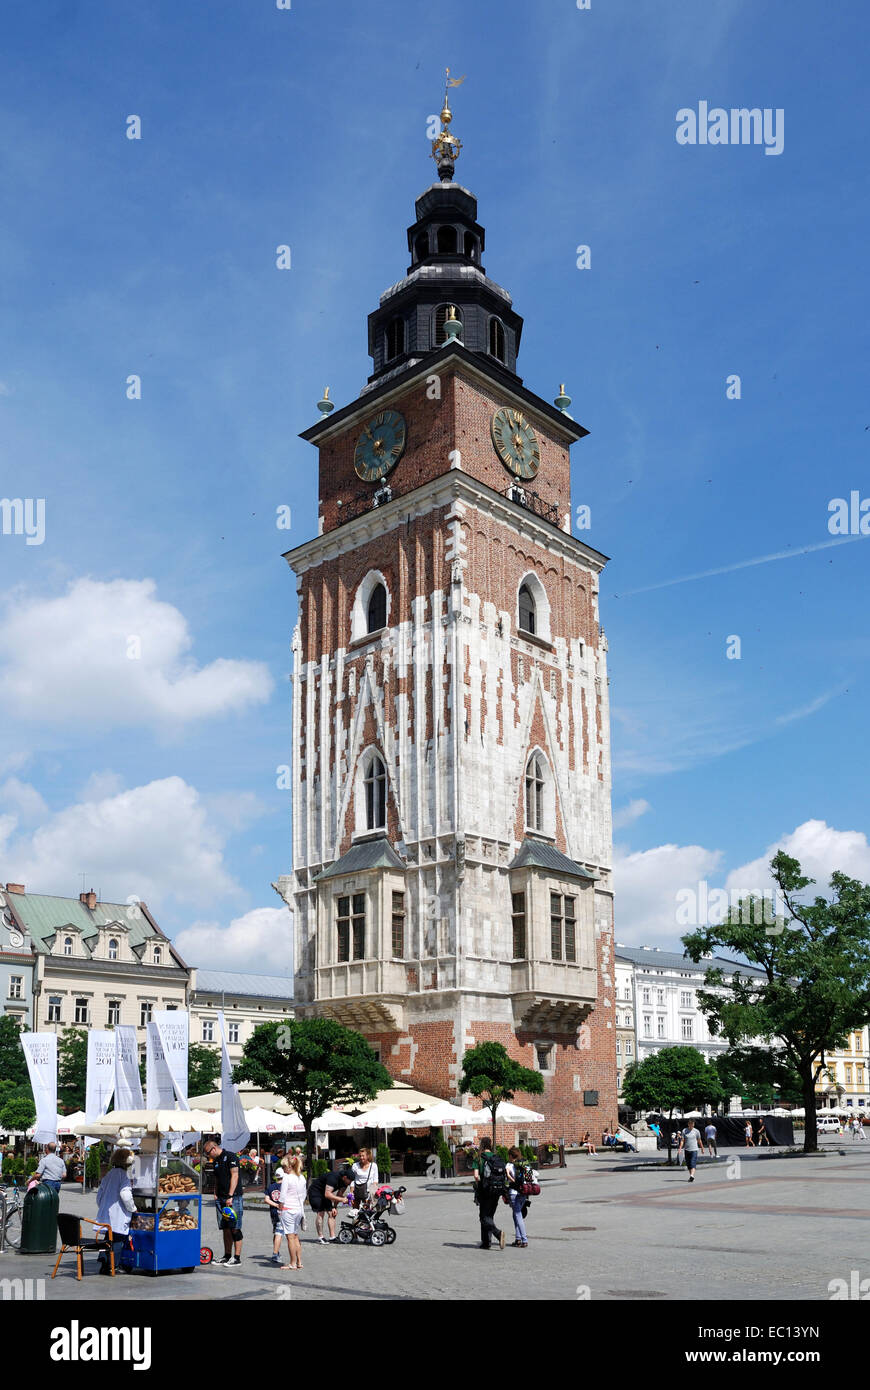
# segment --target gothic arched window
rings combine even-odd
[[[457,233],[455,228],[451,226],[443,226],[438,229],[437,236],[437,250],[438,254],[456,254],[457,250]]]
[[[530,829],[544,832],[544,798],[546,781],[542,755],[534,753],[527,764],[525,779],[526,813],[526,826]]]
[[[520,588],[518,605],[519,613],[519,629],[534,635],[536,632],[536,606],[534,598],[528,585],[524,583]]]
[[[445,329],[445,325],[451,305],[444,304],[438,307],[435,314],[435,345],[439,346],[444,344],[446,340]],[[455,317],[462,323],[462,316],[460,311],[457,306],[452,306],[455,311]]]
[[[373,589],[368,601],[367,614],[367,633],[373,633],[379,631],[386,626],[387,612],[387,597],[386,590],[383,584],[377,583]]]
[[[378,754],[372,754],[365,771],[364,778],[366,830],[384,829],[386,825],[386,770],[383,762]]]
[[[405,324],[403,318],[395,318],[388,323],[386,330],[386,359],[390,361],[401,355],[405,350]]]
[[[115,937],[109,940],[108,947],[108,956],[110,960],[118,960],[119,945],[118,941]]]
[[[489,324],[489,352],[501,362],[505,362],[505,332],[503,323],[496,317],[491,317]]]

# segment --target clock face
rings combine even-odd
[[[533,428],[525,419],[521,412],[511,408],[504,407],[497,410],[492,417],[491,429],[494,446],[503,464],[516,476],[523,479],[535,478],[540,466],[540,451],[538,439]]]
[[[371,482],[383,479],[399,461],[406,445],[406,424],[402,415],[394,410],[383,410],[364,425],[355,449],[354,458],[355,471],[361,479]]]

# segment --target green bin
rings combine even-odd
[[[59,1195],[53,1188],[43,1182],[26,1193],[23,1204],[21,1238],[19,1249],[22,1254],[54,1253],[56,1248]]]

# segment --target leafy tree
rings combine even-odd
[[[36,1117],[36,1110],[32,1098],[20,1095],[6,1101],[0,1112],[0,1128],[6,1132],[15,1131],[25,1131],[34,1124]]]
[[[627,1068],[623,1078],[623,1097],[635,1111],[655,1110],[672,1120],[674,1110],[685,1111],[719,1103],[726,1095],[715,1066],[708,1063],[696,1048],[689,1046],[675,1046],[662,1049],[639,1062],[634,1062]],[[668,1163],[671,1163],[672,1125],[668,1126]]]
[[[493,1142],[496,1136],[496,1113],[500,1102],[512,1100],[518,1091],[533,1095],[541,1094],[545,1088],[541,1072],[527,1068],[510,1057],[502,1043],[484,1042],[464,1053],[459,1089],[462,1094],[471,1094],[480,1098],[491,1116]]]
[[[728,984],[721,968],[707,968],[705,983],[710,989],[698,993],[699,1008],[731,1045],[753,1038],[779,1041],[784,1059],[798,1076],[805,1110],[804,1151],[817,1150],[816,1084],[826,1066],[825,1051],[842,1045],[851,1029],[861,1028],[870,1017],[870,887],[835,870],[830,879],[831,899],[817,896],[809,904],[798,896],[815,881],[804,876],[798,861],[780,850],[771,861],[771,872],[786,912],[773,923],[766,921],[759,898],[742,900],[721,925],[707,925],[683,938],[688,953],[695,962],[716,949],[739,955],[762,971],[761,976],[736,973]]]
[[[375,1099],[379,1091],[392,1087],[392,1079],[361,1034],[328,1018],[308,1018],[291,1022],[272,1022],[259,1025],[245,1044],[242,1061],[234,1068],[234,1081],[247,1081],[281,1096],[298,1115],[304,1126],[306,1139],[306,1171],[313,1174],[314,1152],[313,1122],[331,1106],[345,1106]]]
[[[782,1049],[748,1045],[733,1047],[718,1056],[714,1062],[726,1095],[738,1094],[753,1107],[771,1105],[779,1101],[798,1102],[802,1095],[801,1080]]]
[[[28,1085],[29,1075],[25,1055],[20,1044],[21,1026],[16,1019],[9,1015],[1,1015],[0,1020],[0,1075],[3,1079],[17,1086]]]
[[[85,1109],[87,1060],[87,1029],[72,1027],[66,1029],[58,1038],[58,1101],[64,1108],[65,1113]]]
[[[206,1094],[215,1089],[221,1074],[221,1057],[219,1049],[192,1042],[189,1047],[188,1062],[188,1094],[195,1096]]]

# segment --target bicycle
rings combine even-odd
[[[22,1195],[14,1178],[12,1184],[13,1194],[11,1200],[7,1197],[7,1202],[4,1229],[5,1243],[17,1250],[20,1244],[23,1203]]]

